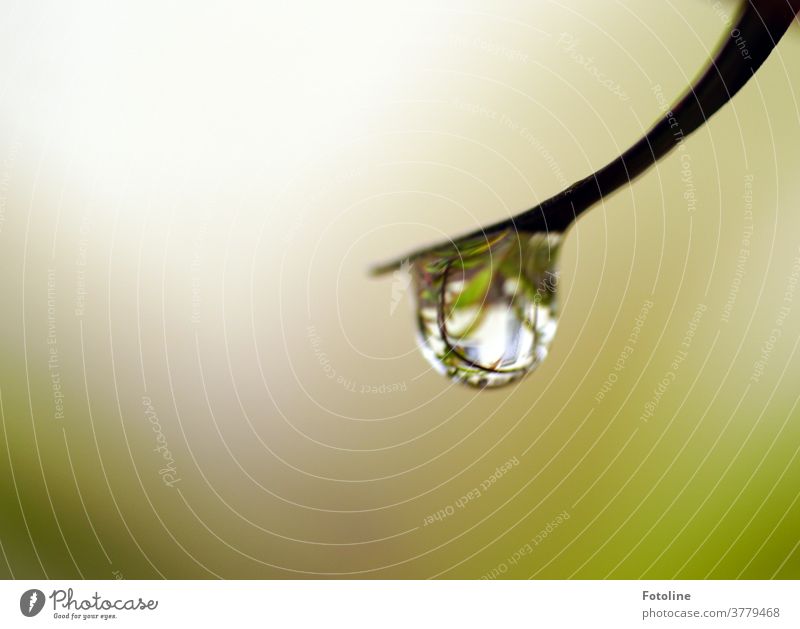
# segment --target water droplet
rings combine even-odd
[[[458,242],[449,247],[424,254],[412,261],[420,341],[425,357],[437,370],[453,379],[478,387],[497,387],[513,381],[535,369],[546,357],[557,326],[558,255],[562,238],[561,234],[505,231]]]

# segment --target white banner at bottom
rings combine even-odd
[[[445,627],[672,627],[761,627],[771,629],[800,627],[800,581],[221,581],[42,581],[0,581],[0,627],[126,627],[235,626],[320,627],[374,628]]]

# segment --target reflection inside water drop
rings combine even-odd
[[[558,283],[557,259],[561,242],[561,234],[505,231],[456,243],[447,248],[425,253],[412,261],[420,341],[425,358],[439,371],[456,380],[479,387],[504,385],[535,369],[546,356],[556,330],[557,312],[556,292]]]

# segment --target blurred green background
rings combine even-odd
[[[800,108],[800,34],[795,26],[751,83],[681,150],[586,215],[569,234],[562,257],[562,321],[549,358],[534,374],[506,389],[478,393],[432,373],[416,348],[409,295],[390,278],[370,279],[367,266],[448,235],[457,235],[531,206],[607,162],[640,136],[697,74],[728,27],[737,3],[701,1],[474,2],[304,3],[295,7],[175,3],[14,5],[0,27],[0,284],[4,300],[0,340],[0,576],[22,578],[291,578],[337,576],[379,578],[800,578],[800,356],[800,211]]]

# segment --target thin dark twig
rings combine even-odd
[[[585,211],[650,168],[694,131],[702,126],[744,86],[765,61],[800,11],[800,0],[746,0],[743,5],[735,27],[728,32],[708,68],[680,100],[657,121],[647,134],[617,158],[602,168],[540,204],[511,218],[482,228],[450,242],[489,236],[499,231],[514,230],[533,232],[564,231]],[[372,268],[372,274],[382,274],[397,268],[401,261],[440,249],[449,243],[444,243],[418,250],[397,260]]]

